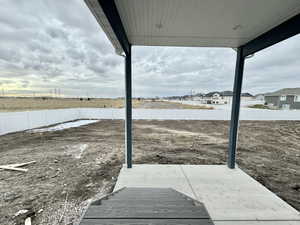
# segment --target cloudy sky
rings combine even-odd
[[[0,42],[0,95],[44,95],[53,93],[55,89],[60,91],[61,95],[67,96],[114,97],[123,96],[124,90],[124,59],[116,55],[112,46],[82,0],[32,0],[28,1],[12,0],[0,0],[0,27],[1,31]],[[232,90],[235,59],[235,52],[231,49],[205,48],[133,47],[133,96],[156,96],[179,95],[187,94],[191,92],[204,92],[218,90]],[[296,36],[261,52],[246,61],[243,89],[244,92],[258,93],[270,91],[286,87],[300,87],[300,36]]]

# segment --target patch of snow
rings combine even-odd
[[[33,133],[42,132],[46,132],[57,131],[71,128],[78,127],[89,124],[94,123],[100,121],[98,120],[77,120],[79,121],[70,122],[59,124],[55,126],[44,128],[30,130],[29,132]]]
[[[88,145],[89,144],[82,144],[79,146],[79,150],[81,150],[76,154],[73,156],[77,159],[80,159],[84,151],[87,149]]]
[[[66,146],[67,150],[66,152],[67,154],[72,156],[77,159],[79,159],[83,156],[82,155],[87,148],[88,148],[88,144],[78,144],[74,145],[71,146],[69,145]]]

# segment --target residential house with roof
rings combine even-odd
[[[210,92],[206,94],[203,98],[204,99],[206,104],[231,104],[233,96],[233,92],[231,91],[224,91],[220,92]],[[249,93],[242,93],[241,96],[241,100],[244,101],[253,100],[254,98],[252,97],[254,96]]]
[[[300,109],[300,88],[285,88],[272,93],[269,93],[265,95],[265,104],[271,107],[277,108],[280,109]]]

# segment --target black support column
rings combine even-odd
[[[127,168],[132,168],[132,72],[131,51],[131,46],[130,46],[125,58],[125,108],[126,112],[125,125],[125,136],[126,154],[126,158]]]
[[[236,150],[238,135],[239,118],[240,106],[241,93],[243,76],[244,64],[245,58],[243,52],[243,47],[239,47],[237,51],[237,55],[235,73],[233,92],[233,96],[232,107],[231,115],[229,143],[228,156],[227,162],[229,168],[233,169],[235,168]]]

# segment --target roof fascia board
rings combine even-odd
[[[118,11],[114,0],[98,0],[99,3],[106,17],[110,24],[112,29],[114,32],[116,36],[126,55],[129,53],[130,45],[124,28]]]
[[[124,51],[126,55],[130,52],[129,51],[131,45],[128,39],[116,6],[114,0],[85,0],[86,4],[89,8],[100,25],[115,48],[117,54],[122,55]]]
[[[295,16],[268,31],[242,46],[243,50],[243,56],[245,57],[255,53],[263,49],[271,46],[277,43],[296,35],[300,33],[300,14],[299,14]]]

